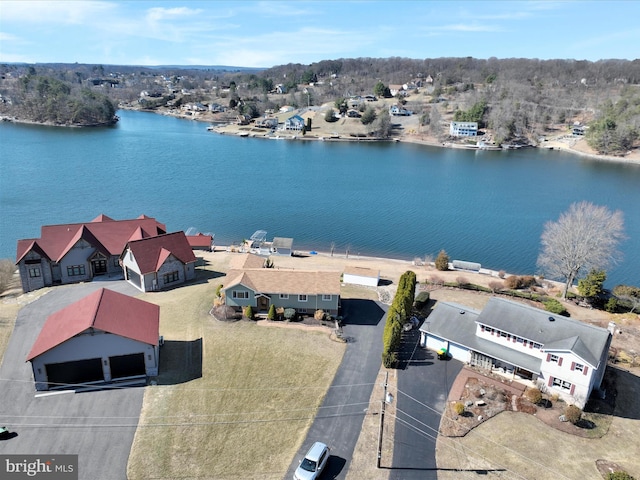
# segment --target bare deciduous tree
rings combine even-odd
[[[635,309],[640,308],[640,287],[631,286],[625,285],[617,285],[613,290],[613,294],[618,298],[630,304],[631,308],[630,313],[633,313]]]
[[[10,284],[11,285],[16,267],[13,262],[9,259],[0,259],[0,293],[2,293],[9,288]]]
[[[595,205],[589,202],[583,201],[571,205],[567,211],[561,214],[557,222],[548,221],[541,236],[542,249],[537,262],[538,266],[547,276],[565,279],[566,283],[563,292],[563,298],[566,298],[568,289],[583,271],[596,270],[605,270],[607,266],[619,260],[620,256],[617,246],[624,237],[624,223],[622,211],[612,212],[605,207]]]

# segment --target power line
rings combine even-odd
[[[517,472],[516,472],[497,462],[490,460],[481,454],[468,447],[463,445],[458,441],[448,438],[446,442],[443,442],[443,445],[449,448],[454,448],[449,442],[460,445],[463,449],[467,449],[480,458],[491,464],[493,464],[525,480],[529,480],[527,478]],[[403,423],[419,434],[434,441],[434,444],[437,440],[437,436],[434,436],[423,430],[411,424],[393,414],[397,421]],[[421,424],[437,433],[437,430],[427,425],[402,411],[402,413]]]
[[[495,445],[511,452],[532,463],[551,471],[555,474],[568,480],[572,480],[570,478],[540,462],[517,451],[507,446],[503,445],[488,437],[476,432],[476,434],[485,440]],[[446,415],[446,410],[442,412],[416,399],[410,395],[405,393],[398,389],[396,391],[409,398],[415,402],[436,413],[443,418],[451,421],[455,421],[453,418]],[[419,420],[415,419],[403,411],[402,413],[419,422]],[[467,431],[471,431],[472,429],[466,426]],[[426,426],[431,429],[434,430],[432,427]]]
[[[305,385],[299,386],[293,386],[289,385],[264,387],[247,388],[221,387],[199,388],[181,388],[180,391],[261,391],[278,390],[323,389],[348,388],[371,386],[376,382],[368,382],[370,383],[349,384],[322,386]],[[96,386],[98,388],[102,387],[106,390],[128,389],[133,388],[129,385],[105,384]],[[86,385],[69,383],[43,382],[58,388],[67,387],[71,389],[74,387],[84,387]],[[25,383],[34,384],[35,380],[28,380],[0,378],[0,382],[6,382]],[[151,387],[175,387],[175,384],[158,384]]]

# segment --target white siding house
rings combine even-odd
[[[452,136],[477,136],[478,128],[477,122],[451,122],[449,134]]]
[[[445,349],[452,357],[475,366],[533,381],[544,391],[556,393],[566,401],[583,408],[592,392],[601,387],[612,334],[607,330],[518,303],[492,296],[482,313],[457,304],[440,302],[425,322],[421,328],[421,346],[435,350]]]

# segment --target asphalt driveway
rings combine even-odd
[[[462,367],[462,363],[451,359],[443,361],[437,359],[437,355],[418,346],[419,338],[419,331],[414,329],[403,337],[403,346],[400,358],[404,367],[398,372],[396,414],[393,461],[390,467],[390,480],[437,480],[435,449],[441,415],[445,408],[448,393]]]
[[[21,309],[0,369],[0,423],[18,434],[0,445],[0,452],[4,454],[78,454],[80,480],[121,480],[125,478],[129,454],[139,418],[145,388],[128,388],[80,393],[64,393],[36,397],[31,367],[25,360],[47,316],[64,307],[103,287],[132,296],[140,292],[124,281],[96,281],[91,283],[56,287],[37,300]]]
[[[348,339],[348,345],[339,369],[302,446],[286,474],[286,479],[291,479],[299,462],[312,444],[316,441],[324,441],[331,449],[331,455],[322,478],[345,478],[354,449],[358,439],[371,394],[381,365],[382,337],[385,322],[387,306],[370,300],[343,300],[344,334]]]

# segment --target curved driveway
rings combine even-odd
[[[78,454],[80,480],[121,480],[125,478],[129,454],[139,418],[145,388],[129,388],[81,393],[68,393],[37,397],[30,364],[25,360],[47,316],[64,307],[103,287],[130,295],[140,293],[124,281],[95,281],[91,283],[56,287],[40,298],[20,310],[13,333],[8,344],[0,370],[0,423],[19,435],[2,443],[2,454]]]
[[[342,301],[344,322],[343,331],[349,342],[338,371],[302,446],[284,478],[291,479],[299,461],[315,441],[325,441],[331,449],[331,456],[322,478],[345,478],[354,449],[358,439],[371,394],[381,365],[382,335],[387,306],[368,300],[347,299]]]

